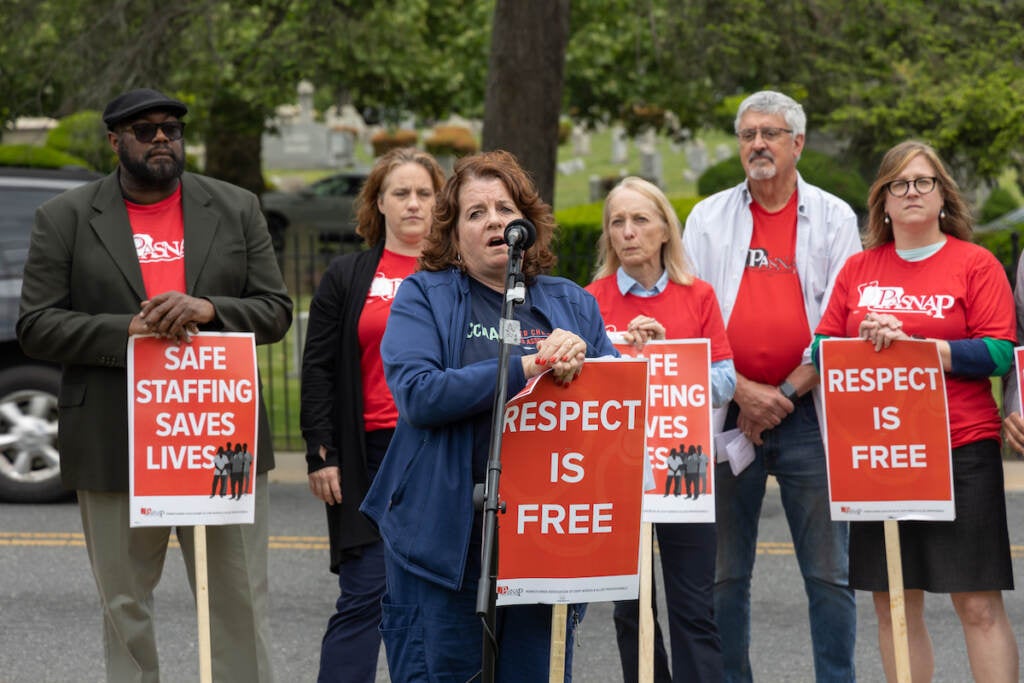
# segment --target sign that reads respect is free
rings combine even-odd
[[[192,342],[179,344],[151,336],[130,337],[128,348],[128,374],[131,518],[132,526],[163,526],[191,524],[252,523],[252,491],[256,468],[257,444],[258,388],[254,335],[239,333],[203,333],[192,336]]]
[[[825,416],[824,429],[832,519],[855,521],[901,519],[954,520],[951,457],[945,379],[935,341],[896,340],[890,348],[876,352],[872,344],[860,339],[826,339],[820,343],[822,392]]]
[[[556,385],[548,371],[507,403],[504,419],[500,497],[506,504],[506,513],[499,516],[498,605],[605,601],[637,597],[638,567],[647,381],[647,363],[641,360],[588,360],[581,375],[566,388]]]

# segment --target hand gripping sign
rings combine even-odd
[[[646,428],[647,454],[654,477],[654,488],[644,492],[643,521],[661,523],[715,521],[714,483],[714,455],[712,433],[712,411],[710,383],[710,342],[706,339],[649,341],[640,352],[632,344],[614,343],[624,357],[648,358],[649,364],[649,396]]]
[[[952,482],[951,452],[944,375],[936,344],[932,341],[895,340],[890,348],[875,352],[873,345],[861,339],[825,339],[820,344],[822,390],[825,416],[824,429],[832,519],[837,521],[950,520],[955,518]]]
[[[193,335],[191,343],[179,344],[152,336],[132,336],[128,345],[128,372],[131,526],[156,526],[252,523],[254,517],[253,490],[257,453],[258,384],[254,336],[250,333],[204,333]]]
[[[631,359],[587,360],[583,373],[566,388],[557,386],[546,372],[507,403],[504,422],[500,494],[507,512],[499,517],[498,605],[587,602],[637,598],[637,589],[647,378],[647,362]]]

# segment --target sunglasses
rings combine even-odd
[[[155,139],[158,129],[170,141],[176,141],[182,139],[185,123],[180,121],[166,121],[161,123],[141,122],[135,123],[128,126],[136,140],[143,143],[150,143]]]

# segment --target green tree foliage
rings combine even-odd
[[[1021,142],[1024,137],[1024,35],[1020,29],[1024,18],[1024,4],[994,0],[970,0],[956,4],[870,0],[841,3],[849,17],[832,24],[836,48],[833,60],[816,59],[817,66],[829,74],[830,87],[820,95],[829,128],[849,140],[850,150],[873,174],[875,163],[883,152],[897,142],[913,137],[923,139],[935,146],[962,183],[969,187],[980,181],[992,181],[1008,164],[1024,168]]]
[[[990,222],[1017,208],[1018,204],[1017,200],[1007,189],[1000,187],[995,187],[986,199],[982,206],[979,218],[979,222],[983,224]]]
[[[965,187],[992,181],[1008,165],[1024,180],[1024,2],[1002,0],[963,0],[954,4],[909,0],[814,0],[768,3],[755,0],[572,0],[562,109],[591,123],[630,119],[629,112],[671,112],[680,138],[708,126],[730,128],[738,96],[767,87],[793,94],[807,109],[812,147],[816,133],[829,132],[866,177],[873,177],[880,155],[897,141],[916,136],[935,145]],[[6,120],[22,114],[61,116],[83,109],[98,109],[117,92],[140,85],[156,86],[186,100],[192,108],[190,139],[206,141],[208,159],[222,174],[238,173],[236,180],[250,186],[258,153],[258,134],[276,104],[292,100],[296,81],[308,78],[338,101],[375,111],[392,123],[408,112],[430,120],[455,111],[465,116],[482,115],[495,0],[405,0],[399,4],[357,0],[115,0],[4,0],[0,21],[0,116]]]
[[[47,135],[46,146],[83,159],[92,169],[106,173],[112,171],[117,166],[117,158],[108,141],[106,127],[103,123],[100,112],[93,110],[85,110],[65,117]]]
[[[66,166],[84,168],[89,168],[88,163],[82,159],[49,147],[24,144],[10,144],[8,145],[0,145],[0,166],[16,166],[40,168],[60,168]]]
[[[966,0],[956,3],[937,3],[920,0],[813,0],[765,4],[759,0],[649,0],[641,4],[622,0],[577,0],[567,63],[566,105],[581,118],[592,121],[614,119],[623,103],[639,102],[660,105],[676,114],[684,128],[721,127],[731,131],[733,117],[738,96],[765,88],[780,89],[805,104],[811,133],[824,130],[834,134],[867,178],[873,176],[882,153],[895,143],[916,136],[934,145],[965,186],[992,180],[1008,165],[1024,170],[1024,3],[999,0]]]
[[[0,114],[7,118],[26,113],[62,116],[83,108],[101,109],[112,96],[130,87],[156,87],[189,103],[189,138],[206,144],[207,171],[256,191],[261,191],[260,136],[276,105],[293,100],[295,84],[303,77],[330,86],[345,100],[395,114],[409,112],[438,117],[455,110],[467,115],[481,112],[491,0],[464,3],[406,0],[400,6],[363,0],[179,0],[170,3],[153,0],[101,3],[86,0],[6,0],[0,23],[5,32],[0,39]]]

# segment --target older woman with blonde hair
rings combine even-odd
[[[609,332],[621,332],[627,341],[641,348],[652,339],[708,338],[711,342],[711,390],[713,406],[724,406],[732,398],[736,380],[731,351],[717,300],[710,285],[692,275],[683,248],[680,223],[666,196],[656,185],[637,177],[626,177],[613,189],[605,200],[596,279],[586,288],[595,296]],[[716,533],[713,523],[660,524],[656,524],[664,580],[672,654],[671,676],[659,627],[655,637],[655,677],[657,681],[718,681],[724,679],[721,645],[713,613],[713,589],[715,573]],[[630,682],[638,679],[638,600],[615,603],[614,618],[624,680]]]
[[[868,250],[850,257],[837,277],[829,305],[816,331],[816,341],[828,336],[864,338],[883,354],[895,339],[935,339],[945,374],[953,471],[955,521],[902,521],[899,525],[912,680],[930,681],[935,669],[932,645],[924,619],[924,592],[948,593],[963,628],[972,673],[978,681],[1018,681],[1019,653],[1000,591],[1013,589],[1000,445],[1000,418],[988,377],[1002,375],[1009,369],[1015,335],[1014,303],[1003,267],[989,251],[968,241],[972,232],[969,211],[953,178],[933,148],[915,140],[893,146],[884,156],[869,195]],[[873,592],[882,660],[888,681],[896,680],[885,547],[881,522],[855,522],[850,525],[850,587]]]

